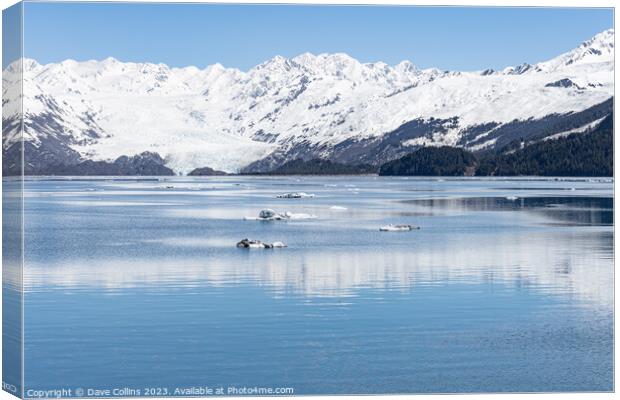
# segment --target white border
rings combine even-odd
[[[133,2],[188,3],[269,4],[307,4],[330,5],[383,5],[438,6],[523,7],[554,7],[615,8],[616,4],[614,0],[505,0],[500,2],[491,0],[456,0],[436,1],[404,0],[338,0],[334,1],[326,0],[301,1],[297,0],[243,0],[216,1],[210,0],[133,0]],[[532,399],[537,396],[555,400],[608,399],[620,398],[617,393],[556,393],[551,394],[454,394],[461,400],[484,399]],[[378,395],[371,398],[379,400],[411,399],[415,400],[446,399],[446,395]],[[306,397],[319,400],[332,399],[340,399],[344,400],[355,399],[367,396],[296,396],[294,397],[259,397],[262,399],[302,398]],[[614,384],[618,383],[619,373],[616,367],[619,351],[615,343],[615,334],[619,325],[614,312]],[[614,140],[614,176],[619,177],[620,168],[617,155],[620,154],[620,140]],[[17,0],[0,0],[0,8],[4,9],[16,4]],[[618,211],[618,189],[614,184],[614,209]],[[16,398],[5,392],[0,390],[0,400]],[[617,259],[618,249],[615,245],[615,212],[614,214],[614,260]],[[222,397],[231,400],[238,400],[258,397]],[[614,310],[618,310],[618,295],[614,296]],[[614,103],[614,127],[617,126],[617,114]],[[61,0],[58,2],[82,2],[78,0]],[[618,70],[614,70],[614,81],[617,81]],[[126,2],[121,0],[107,0],[104,2]],[[616,25],[616,14],[614,9],[614,28]],[[186,399],[166,397],[166,399]],[[0,364],[0,376],[3,369]],[[1,207],[0,209],[0,223],[1,221]],[[614,272],[614,279],[618,276]],[[2,34],[0,28],[0,41]],[[2,312],[0,307],[0,320]],[[0,196],[2,190],[0,185]]]

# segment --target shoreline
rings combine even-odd
[[[267,178],[271,179],[284,178],[364,178],[399,179],[438,180],[442,181],[451,180],[457,181],[476,180],[513,180],[530,181],[534,180],[549,181],[585,181],[592,180],[614,182],[614,176],[416,176],[394,175],[385,176],[376,174],[332,175],[284,175],[230,174],[228,175],[218,175],[200,176],[178,175],[171,176],[159,175],[121,175],[117,176],[111,175],[29,175],[2,176],[3,181],[36,180],[69,180],[73,181],[86,180],[114,180],[118,181],[127,180],[133,181],[137,180],[144,181],[162,181],[180,179],[197,179],[195,180],[238,178]]]

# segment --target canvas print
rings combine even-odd
[[[549,392],[613,392],[614,269],[613,178],[614,41],[613,8],[450,7],[96,2],[26,2],[3,10],[2,172],[3,176],[3,390],[21,398],[65,398]]]

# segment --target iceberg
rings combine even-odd
[[[404,224],[398,224],[396,225],[392,224],[388,224],[390,225],[383,226],[379,228],[380,231],[387,232],[408,231],[410,231],[416,229],[420,229],[420,227]]]
[[[239,248],[246,248],[251,249],[258,248],[263,249],[284,248],[288,246],[281,241],[277,241],[270,244],[268,243],[264,243],[258,240],[254,240],[246,238],[238,242],[236,246]]]
[[[277,198],[297,199],[302,198],[312,198],[316,196],[314,194],[310,194],[303,192],[292,192],[290,193],[286,193],[277,195],[276,198]]]
[[[262,219],[280,219],[283,217],[272,209],[264,209],[259,212],[259,218]]]
[[[244,220],[253,220],[268,221],[291,220],[312,219],[319,218],[315,215],[303,213],[292,213],[287,211],[283,213],[279,213],[272,209],[264,209],[259,212],[258,217],[245,217]]]
[[[245,217],[244,220],[256,220],[267,221],[280,220],[287,219],[284,215],[277,212],[272,209],[264,209],[259,212],[259,213],[258,217]]]

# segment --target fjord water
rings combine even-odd
[[[294,388],[296,394],[559,391],[613,391],[613,182],[604,180],[397,178],[363,177],[181,177],[166,179],[30,179],[25,184],[25,365],[25,389],[86,388],[102,389],[125,388],[164,388],[168,390],[198,386]],[[318,219],[268,222],[243,220],[244,216],[256,216],[264,208],[317,215]],[[288,249],[237,249],[235,244],[244,237],[288,243]],[[380,225],[404,223],[422,227],[412,232],[379,232]],[[310,199],[276,199],[275,195],[292,191],[314,193]]]

